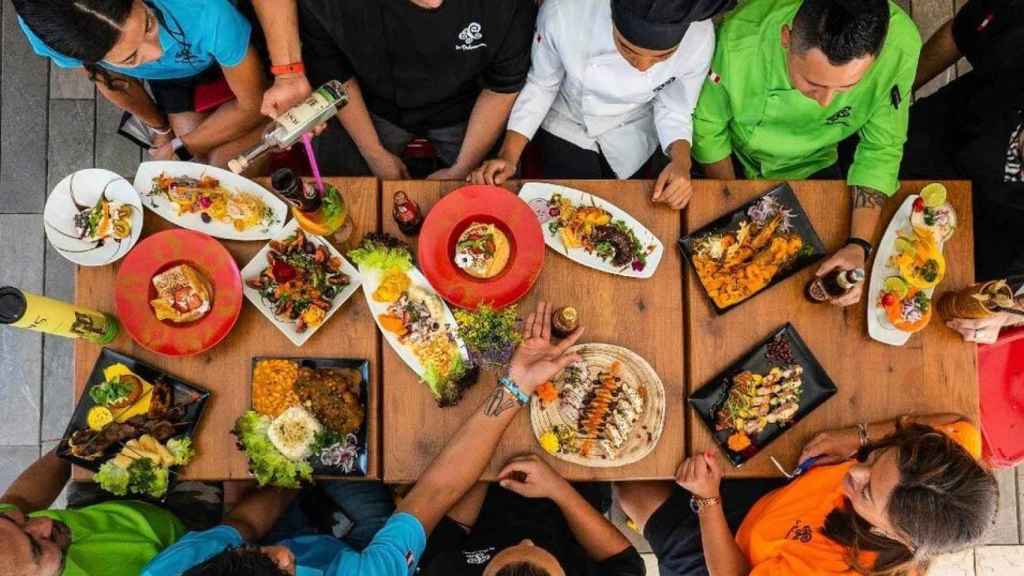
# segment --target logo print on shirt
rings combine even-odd
[[[674,76],[666,80],[656,87],[654,88],[653,92],[658,93],[669,85],[676,81],[677,78]]]
[[[458,34],[458,38],[461,43],[456,45],[456,50],[477,50],[475,49],[486,47],[487,43],[476,43],[483,39],[482,30],[482,26],[476,22],[472,22]]]
[[[488,563],[492,558],[492,554],[495,549],[494,547],[488,547],[481,550],[473,551],[463,551],[467,565],[483,565]]]
[[[803,543],[809,543],[812,539],[813,532],[810,526],[805,524],[801,526],[801,522],[797,520],[787,533],[785,537],[789,539]]]
[[[848,119],[851,114],[852,107],[848,105],[844,107],[826,119],[825,123],[830,126],[840,124],[844,126],[848,126]]]

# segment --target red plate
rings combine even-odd
[[[217,241],[204,233],[182,229],[175,229],[157,233],[144,239],[123,260],[116,279],[115,302],[119,322],[136,343],[153,352],[174,357],[195,355],[210,349],[222,340],[234,326],[241,310],[243,295],[239,268],[229,252]],[[212,288],[212,309],[203,317],[195,322],[180,324],[157,320],[149,301],[157,296],[151,281],[154,276],[178,264],[188,264],[202,274]]]
[[[545,245],[539,221],[529,206],[515,195],[502,188],[491,186],[467,186],[448,194],[432,207],[424,222],[419,239],[418,258],[421,269],[431,284],[446,301],[460,308],[474,309],[482,303],[499,308],[515,303],[527,293],[539,277],[545,257]],[[507,236],[511,246],[509,261],[502,273],[492,279],[476,279],[454,265],[455,245],[463,232],[473,223],[493,224]]]

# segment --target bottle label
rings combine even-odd
[[[809,285],[807,291],[810,298],[815,301],[824,302],[829,300],[829,296],[825,289],[821,279],[814,279]]]
[[[11,325],[18,327],[71,338],[82,338],[102,344],[110,342],[118,334],[117,322],[111,317],[100,312],[80,307],[58,300],[23,292],[26,302],[25,315]]]
[[[303,134],[322,122],[333,113],[339,100],[325,86],[317,90],[304,102],[281,114],[276,120],[279,127],[275,132],[280,144],[288,145]]]

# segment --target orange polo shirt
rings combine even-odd
[[[822,535],[825,518],[835,509],[843,505],[842,480],[854,462],[814,468],[788,485],[761,498],[747,514],[736,536],[737,543],[746,555],[752,567],[751,576],[772,576],[855,575],[846,562],[846,549]],[[981,456],[982,441],[979,430],[967,421],[937,428],[952,438],[977,459]],[[861,560],[866,563],[873,561],[873,555],[865,554]]]

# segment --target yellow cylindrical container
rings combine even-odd
[[[82,338],[100,344],[107,344],[115,338],[119,331],[119,324],[114,316],[54,299],[26,292],[14,287],[0,287],[0,324],[4,324],[70,338]]]

